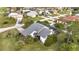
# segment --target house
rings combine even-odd
[[[20,13],[16,13],[12,12],[14,13],[9,13],[8,17],[11,17],[17,20],[19,20],[19,22],[21,22],[23,18],[23,15]]]
[[[52,29],[48,29],[50,28],[46,26],[39,23],[33,23],[33,24],[29,26],[29,27],[25,29],[21,28],[17,28],[17,29],[23,36],[27,36],[30,35],[34,38],[35,37],[39,37],[40,41],[43,43],[45,43],[46,39],[47,39],[48,35],[54,34],[54,30]]]
[[[27,16],[34,17],[35,17],[39,14],[35,11],[31,11],[27,13]]]
[[[67,17],[63,17],[61,20],[66,22],[73,21],[79,21],[79,17],[77,16],[65,16]]]
[[[68,16],[63,19],[67,19],[69,21],[77,21],[79,18],[78,16]]]
[[[67,24],[68,22],[75,21],[79,21],[79,16],[65,16],[67,17],[63,17],[57,20],[57,23]]]
[[[16,13],[12,12],[14,13],[10,13],[9,12],[8,17],[11,17],[15,19],[17,18],[18,13],[14,12]]]

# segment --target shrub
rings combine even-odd
[[[40,23],[46,26],[49,26],[49,22],[47,21],[42,21],[44,22],[38,21],[36,22],[39,23]]]
[[[29,26],[33,23],[34,23],[33,20],[29,19],[29,17],[23,19],[23,23],[26,25],[24,26],[25,28]]]
[[[57,38],[56,35],[52,35],[48,36],[48,37],[44,45],[47,46],[53,45],[52,44],[57,42]]]
[[[56,23],[58,24],[55,24],[55,27],[59,29],[63,29],[64,27],[64,25],[60,23]]]

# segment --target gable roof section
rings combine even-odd
[[[23,31],[24,36],[30,35],[33,31],[36,31],[38,34],[37,35],[41,36],[45,36],[49,34],[50,33],[49,28],[39,23],[35,23],[33,24],[27,28]],[[38,33],[38,32],[39,32],[40,33]]]

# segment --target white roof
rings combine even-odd
[[[75,16],[79,16],[79,14],[75,14]]]
[[[35,11],[31,11],[27,13],[27,16],[33,17],[37,17],[35,16],[39,14]]]
[[[23,16],[22,14],[15,13],[11,13],[7,16],[9,17],[13,17],[12,18],[21,20],[22,22]]]
[[[17,13],[9,13],[8,17],[12,17],[16,19],[18,17],[15,17],[19,14]]]

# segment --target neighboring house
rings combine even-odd
[[[39,14],[35,11],[31,11],[27,13],[27,16],[34,17],[35,17]]]
[[[44,25],[43,25],[39,23],[35,23],[29,26],[29,27],[25,29],[21,28],[17,28],[18,31],[24,36],[32,35],[30,36],[35,37],[37,37],[35,36],[39,37],[43,44],[44,43],[45,43],[46,38],[47,40],[48,35],[54,34],[54,30],[52,29],[50,29]]]
[[[67,17],[63,17],[57,20],[57,23],[67,24],[68,22],[75,21],[79,21],[79,16],[65,16]]]
[[[19,13],[9,13],[8,17],[11,17],[17,20],[19,20],[19,22],[21,22],[23,18],[23,15]]]
[[[79,17],[77,16],[70,16],[63,18],[66,19],[69,21],[78,21],[79,19]]]
[[[16,13],[9,13],[8,17],[11,17],[15,19],[17,18],[18,13],[14,12]]]

